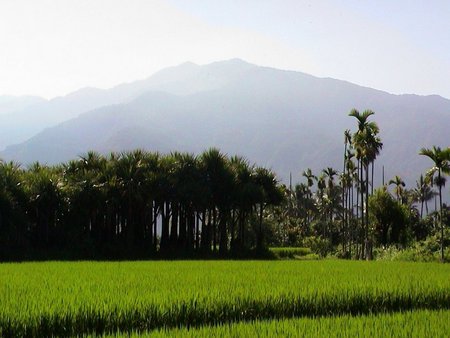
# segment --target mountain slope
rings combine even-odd
[[[238,153],[247,157],[253,162],[273,168],[285,180],[291,171],[296,179],[300,179],[300,172],[309,166],[316,172],[327,166],[342,169],[343,133],[345,129],[356,130],[356,119],[346,116],[353,107],[362,110],[369,108],[377,112],[373,119],[379,124],[384,147],[377,162],[376,177],[381,178],[381,165],[386,166],[386,180],[397,174],[407,179],[411,184],[424,169],[432,165],[429,160],[418,155],[419,148],[434,145],[446,146],[449,142],[448,129],[450,122],[450,101],[437,96],[395,95],[337,80],[317,78],[303,73],[259,67],[237,60],[232,60],[203,66],[188,64],[165,70],[144,81],[135,84],[143,94],[128,102],[95,109],[42,132],[21,144],[8,147],[0,156],[26,163],[38,160],[50,163],[55,163],[73,158],[90,149],[106,152],[130,149],[138,147],[165,152],[172,150],[199,152],[208,147],[215,146],[230,154]]]
[[[34,96],[0,96],[0,115],[8,114],[16,112],[37,104],[45,102],[46,100],[42,98]]]
[[[147,79],[119,85],[110,89],[85,88],[63,97],[58,97],[49,101],[43,102],[8,114],[0,115],[0,151],[9,145],[20,143],[25,141],[44,129],[73,118],[84,112],[108,105],[125,103],[150,90],[156,90],[181,95],[191,94],[196,92],[218,88],[240,76],[245,69],[255,67],[249,64],[235,60],[225,67],[221,65],[212,64],[207,66],[201,67],[192,63],[186,63],[176,67],[170,67],[154,74]]]

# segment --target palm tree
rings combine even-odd
[[[315,181],[317,181],[317,177],[313,174],[311,169],[309,168],[307,168],[302,174],[307,180],[307,184],[309,191],[309,199],[312,199],[312,190],[311,190],[313,186]],[[308,211],[307,215],[307,219],[308,227],[311,220],[310,214]]]
[[[349,181],[349,176],[347,172],[348,161],[349,157],[347,156],[352,153],[348,148],[349,144],[351,147],[351,133],[349,129],[346,129],[344,133],[344,155],[343,170],[341,178],[342,188],[342,199],[343,221],[343,239],[344,241],[343,246],[343,250],[346,251],[345,242],[345,232],[347,228],[348,219],[347,206],[347,200],[348,196],[347,192]]]
[[[32,164],[26,174],[26,184],[25,189],[29,199],[29,207],[28,212],[34,224],[34,229],[38,246],[45,247],[51,244],[51,237],[55,232],[56,225],[59,218],[58,214],[63,200],[59,178],[54,168],[43,166],[36,162]]]
[[[227,235],[226,218],[231,207],[231,199],[234,181],[234,177],[226,156],[222,154],[217,148],[211,148],[200,155],[200,165],[205,175],[206,183],[211,194],[211,198],[208,210],[208,222],[204,230],[202,227],[202,246],[206,251],[210,251],[211,247],[211,240],[212,238],[213,250],[216,251],[219,243],[222,247],[220,249],[221,253],[226,252],[228,239]],[[222,219],[218,218],[222,215]]]
[[[338,174],[337,171],[330,167],[328,167],[322,171],[324,175],[327,180],[327,196],[330,200],[332,198],[334,191],[333,192],[334,186],[334,177]],[[329,218],[330,226],[333,220],[333,210],[334,209],[330,208],[329,212],[330,220]]]
[[[418,181],[416,181],[416,187],[414,190],[416,197],[418,202],[420,202],[420,217],[423,218],[423,214],[424,206],[425,204],[425,208],[427,215],[428,213],[428,201],[430,201],[433,197],[435,193],[431,188],[429,179],[424,178],[424,176],[420,174],[420,177]]]
[[[394,192],[396,196],[398,202],[403,204],[403,200],[404,188],[406,184],[405,183],[400,176],[396,175],[395,177],[388,182],[388,185],[395,185]]]
[[[302,229],[303,233],[307,233],[308,229],[307,219],[308,213],[311,208],[312,200],[311,202],[308,184],[302,183],[295,185],[294,189],[295,193],[295,217],[299,218],[301,219]]]
[[[196,210],[201,202],[200,197],[203,192],[203,188],[201,184],[201,173],[199,169],[199,162],[197,157],[189,153],[174,153],[175,161],[174,176],[175,196],[172,208],[172,227],[170,236],[172,244],[181,249],[189,251],[193,250],[194,246],[194,235],[197,230],[195,222],[196,220]],[[179,229],[178,240],[177,237],[177,227]]]
[[[443,174],[450,174],[450,148],[445,149],[443,150],[439,147],[433,146],[431,149],[427,148],[422,148],[419,153],[421,155],[427,156],[434,162],[434,166],[428,171],[427,176],[431,178],[437,173],[437,182],[439,190],[439,215],[441,230],[440,246],[441,256],[441,261],[444,262],[444,225],[443,221],[442,192],[442,187],[444,183],[444,179]]]
[[[350,174],[346,171],[340,174],[340,182],[342,190],[342,231],[341,235],[343,247],[343,253],[346,254],[347,248],[347,243],[349,240],[347,236],[349,229],[350,209],[349,205],[350,197],[350,190],[352,186],[352,178]]]
[[[307,180],[307,184],[310,188],[314,185],[314,181],[318,180],[316,179],[318,178],[314,175],[313,174],[311,169],[309,168],[302,173],[302,174]]]
[[[327,215],[327,213],[329,202],[328,196],[326,194],[326,189],[327,185],[326,183],[325,174],[321,173],[317,180],[316,204],[319,212],[321,222],[326,221],[326,216],[324,221],[323,217]],[[326,224],[322,224],[322,235],[325,239],[326,235],[326,231],[327,229],[325,225]]]
[[[24,207],[27,202],[27,196],[23,186],[24,176],[24,171],[19,164],[12,162],[6,163],[0,160],[0,257],[22,250],[26,243],[27,232],[26,234],[27,222],[26,211]]]
[[[239,156],[233,156],[230,161],[230,165],[233,171],[234,176],[235,192],[234,198],[235,200],[235,206],[237,215],[238,233],[237,237],[240,248],[244,248],[245,242],[245,226],[247,221],[251,216],[256,205],[263,197],[263,192],[261,187],[260,187],[255,179],[255,170],[254,166],[250,166],[247,160]]]
[[[377,136],[379,129],[376,123],[372,121],[368,121],[368,118],[375,113],[370,110],[365,110],[362,114],[354,108],[348,115],[356,118],[358,123],[358,130],[353,135],[353,146],[356,152],[356,157],[358,160],[360,171],[359,177],[360,181],[361,209],[361,224],[365,232],[365,238],[364,242],[366,249],[366,259],[370,259],[371,252],[369,247],[370,243],[369,238],[368,215],[369,180],[369,165],[374,162],[382,147],[381,139]]]
[[[355,156],[354,152],[348,149],[347,160],[347,172],[349,181],[348,192],[348,208],[347,206],[348,214],[347,227],[348,227],[350,247],[351,248],[352,241],[354,238],[356,227],[352,227],[350,230],[350,225],[354,226],[355,210],[355,201],[356,203],[356,220],[359,216],[359,211],[358,207],[359,201],[358,185],[359,179],[359,171],[357,166],[353,160]],[[354,197],[355,189],[356,187],[356,202]],[[358,241],[355,242],[358,243]]]
[[[70,212],[73,218],[70,222],[77,223],[76,226],[81,227],[81,231],[88,235],[88,237],[93,239],[97,245],[102,242],[102,228],[103,224],[102,210],[105,206],[106,201],[104,196],[105,190],[103,177],[107,162],[106,158],[95,152],[90,151],[86,155],[82,156],[76,161],[70,161],[62,166],[63,176],[62,174],[63,187],[69,197],[70,205]]]
[[[171,201],[173,201],[174,193],[174,177],[173,179],[175,162],[174,157],[169,154],[160,158],[154,179],[154,184],[156,187],[156,197],[155,201],[156,207],[161,218],[161,228],[160,247],[160,251],[165,252],[169,249],[170,243],[170,219],[172,210],[171,207]]]
[[[283,194],[277,184],[277,180],[275,174],[271,171],[264,168],[258,167],[254,172],[254,177],[255,181],[260,188],[260,198],[258,202],[259,206],[259,232],[257,242],[257,248],[261,249],[263,246],[263,241],[264,241],[262,228],[264,208],[268,205],[279,205],[283,200]]]

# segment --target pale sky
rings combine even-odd
[[[309,0],[76,0],[0,0],[0,94],[19,95],[31,94],[49,98],[66,94],[86,86],[108,88],[121,83],[142,79],[163,68],[189,61],[201,64],[238,57],[255,64],[299,71],[322,77],[331,77],[394,93],[437,94],[450,99],[450,1],[444,0]]]

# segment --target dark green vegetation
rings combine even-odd
[[[436,147],[421,150],[420,154],[425,155],[433,161],[431,169],[420,177],[415,188],[409,190],[400,176],[396,176],[388,182],[383,176],[382,187],[376,188],[374,182],[374,162],[384,146],[380,139],[378,125],[369,119],[375,114],[370,109],[361,113],[353,109],[349,115],[356,118],[357,130],[352,134],[349,129],[344,132],[344,146],[343,169],[341,173],[332,168],[326,168],[316,176],[309,168],[302,173],[307,183],[297,184],[286,189],[286,199],[281,206],[272,208],[273,212],[266,218],[273,230],[272,245],[277,246],[296,246],[307,247],[321,256],[332,254],[342,258],[373,259],[375,255],[386,258],[390,255],[384,255],[383,250],[412,250],[416,251],[398,257],[414,257],[414,260],[447,259],[445,247],[450,240],[450,208],[441,201],[445,190],[445,175],[450,173],[450,148],[443,149]],[[430,211],[429,206],[434,198],[434,209]]]
[[[401,177],[396,176],[376,189],[374,182],[374,163],[383,148],[377,124],[371,119],[375,112],[368,110],[361,113],[354,109],[348,114],[356,120],[357,131],[345,130],[344,135],[343,169],[341,173],[329,166],[317,176],[309,168],[302,173],[307,183],[280,185],[272,171],[251,164],[240,156],[228,156],[213,148],[198,155],[177,152],[165,155],[138,150],[103,156],[92,151],[78,159],[55,166],[44,166],[36,163],[25,169],[14,163],[0,162],[0,260],[55,259],[121,259],[128,258],[271,257],[295,258],[301,255],[265,250],[267,246],[309,248],[316,257],[332,254],[345,258],[373,259],[375,255],[392,246],[401,250],[419,245],[431,249],[425,253],[426,260],[439,250],[441,261],[445,260],[450,220],[448,207],[444,202],[446,176],[450,171],[450,148],[421,149],[420,154],[431,158],[433,167],[418,179],[416,189],[407,189]],[[436,206],[430,212],[428,204],[434,197]],[[427,245],[431,242],[439,244],[439,248]]]
[[[25,170],[13,163],[0,163],[0,259],[73,258],[98,258],[149,257],[159,252],[165,256],[184,257],[196,254],[243,255],[253,247],[263,248],[263,214],[268,206],[279,204],[284,197],[272,171],[250,165],[245,159],[236,156],[229,158],[215,149],[210,149],[199,156],[183,153],[174,153],[164,156],[139,150],[104,157],[92,151],[78,160],[51,167],[43,166],[37,163]]]
[[[192,326],[215,325],[239,321],[326,316],[371,314],[387,312],[426,309],[431,310],[448,309],[450,305],[450,266],[446,264],[428,263],[344,261],[340,260],[302,261],[248,261],[112,262],[107,263],[81,262],[9,263],[0,265],[0,336],[40,336],[127,332]],[[445,317],[447,312],[440,312]]]
[[[395,312],[427,310],[436,312],[423,312],[433,323],[428,332],[439,334],[450,305],[450,267],[446,265],[397,262],[306,261],[330,255],[344,258],[431,261],[446,258],[449,218],[448,208],[443,202],[446,175],[450,169],[450,148],[423,149],[419,152],[433,160],[433,167],[418,180],[416,189],[409,190],[398,175],[379,188],[374,187],[374,163],[383,146],[376,123],[369,120],[374,112],[353,110],[349,115],[357,119],[357,131],[345,131],[342,174],[329,166],[316,177],[309,168],[302,173],[307,183],[287,186],[278,183],[273,171],[252,165],[242,157],[225,155],[215,148],[196,156],[188,153],[157,154],[139,150],[104,156],[92,151],[76,160],[54,166],[44,166],[36,163],[25,169],[14,163],[0,162],[0,260],[91,258],[95,259],[154,258],[276,258],[290,261],[220,261],[73,263],[0,264],[0,336],[41,336],[85,334],[124,334],[157,331],[163,335],[192,335],[247,333],[263,330],[267,336],[296,329],[326,333],[347,318],[354,323],[355,330],[368,324],[374,335],[380,335],[380,327],[397,319],[406,323],[417,316],[414,312],[391,314]],[[417,322],[413,332],[425,332],[423,322]],[[294,317],[320,317],[319,321],[300,319],[288,321]],[[435,197],[433,212],[428,209],[428,202]],[[252,323],[228,324],[243,321],[256,321]],[[410,332],[393,328],[394,332]]]
[[[282,259],[294,259],[305,258],[305,259],[317,257],[318,259],[318,256],[313,254],[310,248],[292,247],[273,247],[268,250],[277,258]]]

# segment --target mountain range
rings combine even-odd
[[[33,106],[37,104],[45,102],[46,100],[42,98],[34,96],[0,96],[0,116],[20,111],[28,107]]]
[[[234,59],[201,66],[189,63],[165,69],[144,80],[123,84],[107,90],[88,88],[51,100],[40,100],[12,111],[2,111],[0,99],[0,150],[0,158],[17,161],[26,164],[37,161],[53,164],[77,157],[90,149],[105,153],[140,148],[163,152],[175,150],[199,153],[206,148],[214,146],[229,154],[239,154],[258,164],[271,168],[286,182],[290,172],[297,181],[302,171],[309,167],[316,173],[328,165],[342,171],[345,129],[356,130],[356,120],[348,115],[352,107],[362,111],[368,108],[376,112],[371,118],[379,124],[383,148],[376,162],[376,179],[381,181],[381,166],[385,166],[386,180],[400,174],[411,185],[425,169],[432,166],[431,160],[418,155],[420,148],[434,145],[449,146],[450,100],[439,96],[397,95],[330,78],[319,78],[304,73],[257,66],[238,59]]]

